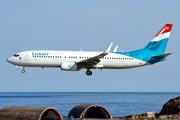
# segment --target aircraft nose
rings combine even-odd
[[[13,58],[9,57],[11,58],[6,59],[7,62],[12,63],[13,62]]]

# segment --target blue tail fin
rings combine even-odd
[[[168,42],[169,37],[171,32],[172,26],[172,24],[166,24],[155,36],[144,48],[145,49],[149,51],[154,52],[158,55],[164,54],[166,47],[166,46]]]

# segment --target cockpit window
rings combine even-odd
[[[18,57],[19,55],[20,54],[15,54],[12,56]]]

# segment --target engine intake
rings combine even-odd
[[[68,71],[80,71],[78,69],[78,65],[74,62],[65,62],[61,63],[61,70]]]

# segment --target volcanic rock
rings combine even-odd
[[[180,116],[180,95],[179,97],[171,99],[166,103],[164,104],[162,109],[160,113],[158,114],[161,115],[170,115],[179,114]]]

